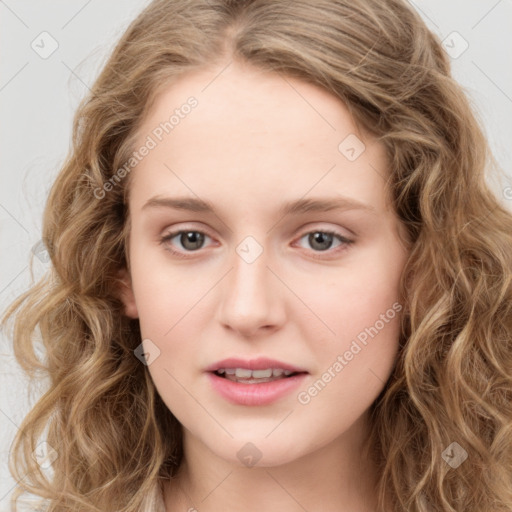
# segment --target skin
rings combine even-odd
[[[333,363],[350,348],[352,341],[398,302],[398,283],[408,254],[398,235],[405,230],[388,202],[383,184],[389,166],[383,146],[357,129],[342,102],[321,88],[234,62],[219,74],[224,66],[187,73],[161,93],[140,128],[137,147],[141,146],[151,132],[192,95],[199,103],[131,172],[129,202],[131,228],[128,248],[129,270],[123,273],[123,299],[127,316],[139,318],[145,349],[161,351],[147,368],[164,402],[183,425],[185,458],[177,478],[165,487],[166,510],[235,511],[375,511],[375,468],[360,456],[368,425],[367,412],[393,369],[398,349],[399,312],[337,373],[332,370]],[[248,359],[264,356],[305,368],[309,373],[301,387],[268,406],[243,406],[230,403],[212,389],[204,367],[230,356]],[[371,206],[375,211],[345,210],[278,215],[282,203],[301,198],[323,198],[343,195]],[[215,214],[144,205],[154,197],[183,196],[204,199],[214,204]],[[246,236],[252,236],[264,251],[249,265],[235,250]],[[356,134],[367,148],[352,162],[337,147],[350,134]],[[332,379],[307,405],[299,402],[297,395],[314,384],[330,367]],[[331,230],[354,242],[347,246],[335,237],[326,251],[306,234]],[[205,232],[204,242],[196,249],[179,235],[162,243],[163,236],[178,230]],[[254,467],[246,467],[236,453],[250,441],[262,455]],[[171,247],[187,257],[179,258],[170,252]]]

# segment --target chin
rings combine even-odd
[[[219,443],[209,448],[219,457],[242,468],[263,467],[274,467],[283,465],[292,462],[303,455],[305,455],[297,450],[297,445],[292,438],[288,440],[292,442],[293,450],[277,436],[273,439],[266,438],[268,431],[258,436],[251,437],[246,434],[242,436],[236,436],[228,442]]]

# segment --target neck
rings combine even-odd
[[[184,437],[184,460],[177,475],[166,485],[164,494],[166,511],[212,512],[216,511],[235,512],[242,510],[249,512],[264,510],[271,512],[319,512],[376,512],[376,472],[372,462],[362,457],[366,431],[364,427],[366,417],[362,417],[348,431],[328,444],[315,448],[300,458],[287,463],[270,467],[244,467],[219,457],[186,430]]]

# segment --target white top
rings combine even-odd
[[[166,512],[165,504],[164,502],[163,493],[157,481],[156,481],[151,492],[149,494],[144,502],[141,512]]]

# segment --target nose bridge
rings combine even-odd
[[[220,305],[220,319],[223,324],[246,334],[262,327],[268,327],[276,325],[279,321],[281,308],[278,303],[280,294],[276,288],[275,277],[266,265],[271,266],[270,250],[264,246],[265,242],[261,238],[261,242],[249,234],[235,248],[231,261],[232,270],[223,284]]]

